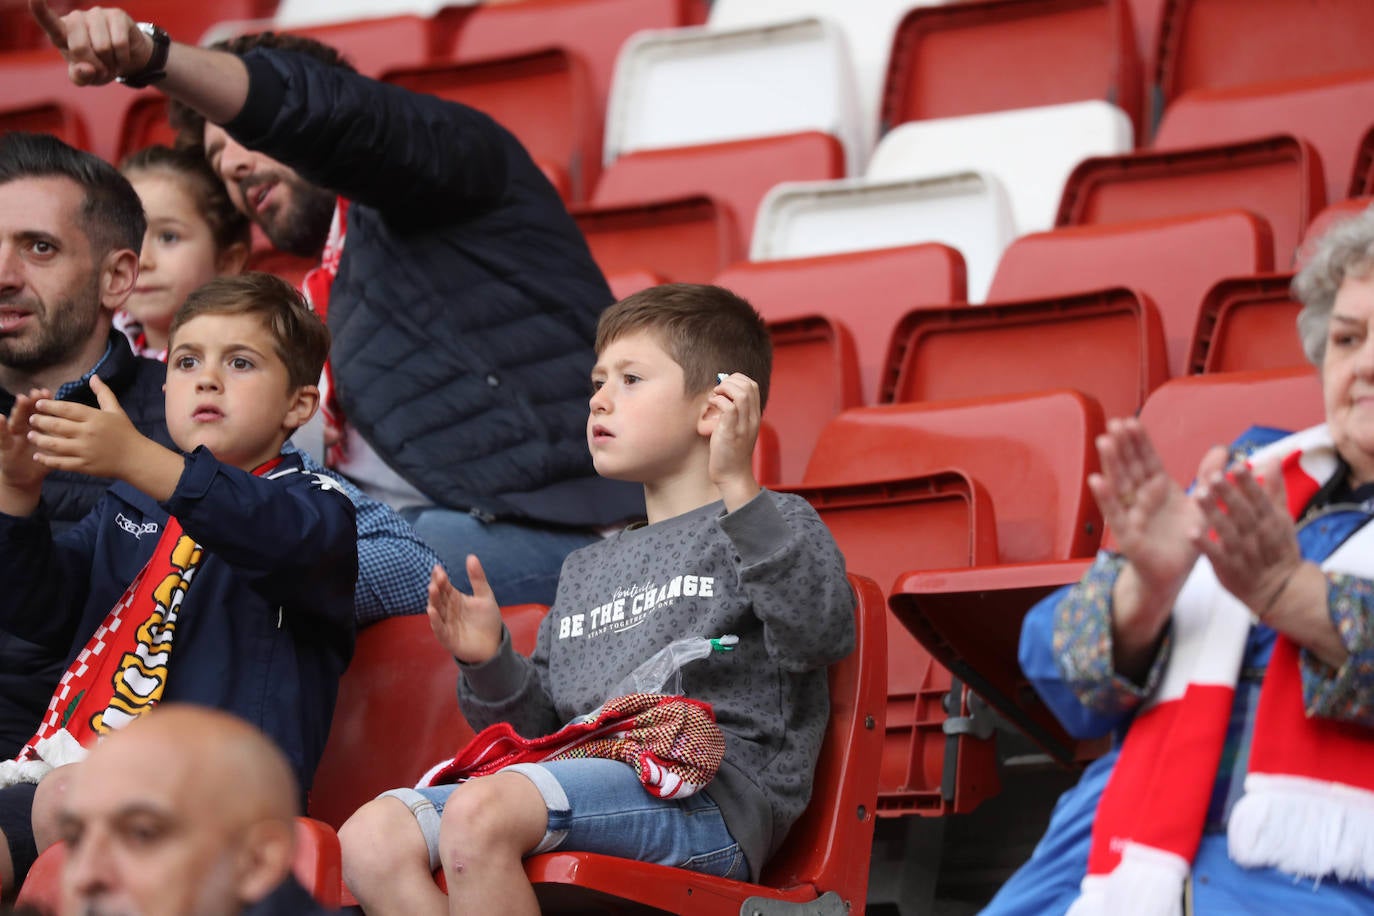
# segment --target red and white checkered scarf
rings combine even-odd
[[[436,765],[419,781],[420,786],[442,785],[491,774],[514,763],[591,758],[617,759],[630,765],[649,793],[664,799],[680,799],[698,792],[713,778],[724,756],[725,741],[709,703],[674,695],[638,693],[611,699],[590,716],[574,722],[549,735],[533,739],[521,738],[507,722],[498,722],[476,735],[453,759]]]
[[[1222,587],[1206,557],[1200,559],[1183,587],[1173,611],[1173,645],[1159,688],[1131,725],[1097,810],[1087,875],[1069,916],[1181,913],[1183,885],[1199,845],[1226,734],[1248,632],[1254,621],[1247,607]],[[1231,859],[1244,867],[1273,867],[1296,876],[1368,881],[1374,877],[1374,738],[1366,728],[1304,713],[1298,645],[1280,633],[1262,684],[1243,796],[1233,808],[1227,827]],[[1327,427],[1319,426],[1282,439],[1251,456],[1252,466],[1280,455],[1289,509],[1295,519],[1340,466]],[[1324,570],[1374,578],[1374,525],[1365,525],[1320,564]]]

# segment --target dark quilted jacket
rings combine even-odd
[[[328,305],[335,379],[346,418],[392,468],[436,503],[476,514],[575,525],[604,525],[643,513],[640,488],[596,477],[584,438],[595,322],[612,297],[575,224],[543,175],[516,138],[486,115],[465,106],[394,87],[290,53],[258,49],[245,55],[251,83],[246,107],[225,127],[237,140],[295,168],[305,179],[350,199],[345,250]]]

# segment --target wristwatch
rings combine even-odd
[[[137,22],[136,27],[153,42],[153,50],[145,66],[135,73],[117,78],[119,82],[132,88],[144,88],[162,80],[166,75],[166,68],[171,41],[169,34],[163,29],[150,22]]]

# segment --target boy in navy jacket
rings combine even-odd
[[[69,665],[38,732],[15,761],[0,763],[1,880],[7,889],[21,881],[38,850],[56,839],[48,817],[66,774],[50,768],[79,761],[95,741],[164,701],[192,702],[233,712],[265,731],[286,753],[302,786],[308,788],[327,736],[339,679],[353,652],[356,531],[352,504],[332,480],[302,471],[297,455],[281,453],[283,442],[319,407],[316,383],[329,347],[329,332],[291,286],[268,274],[247,274],[213,281],[190,297],[172,324],[166,387],[167,426],[182,455],[144,437],[131,425],[108,386],[92,378],[99,408],[54,400],[46,390],[19,397],[0,433],[0,576],[7,588],[0,605],[0,624],[34,643],[68,651]],[[72,530],[53,539],[39,497],[44,476],[58,468],[117,480],[99,504]]]

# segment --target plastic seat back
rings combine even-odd
[[[458,667],[434,636],[425,614],[384,619],[360,631],[353,660],[341,680],[331,732],[310,792],[309,814],[337,829],[358,807],[389,788],[411,786],[434,764],[451,755],[474,734],[458,707],[456,692]],[[516,651],[529,654],[546,609],[536,604],[502,608]]]
[[[724,30],[693,28],[640,32],[627,41],[618,60],[607,113],[604,155],[607,164],[625,153],[815,130],[837,137],[845,149],[849,174],[860,170],[865,153],[852,74],[842,33],[830,21],[812,18],[780,24]]]
[[[768,324],[773,346],[773,361],[768,404],[762,414],[776,433],[779,443],[779,472],[782,483],[799,482],[821,430],[829,419],[843,410],[861,405],[861,397],[857,359],[852,338],[844,325],[821,315],[812,315]]]
[[[555,852],[526,859],[525,869],[547,913],[569,905],[584,912],[590,904],[601,910],[622,911],[627,901],[662,911],[725,916],[771,908],[768,902],[810,904],[816,912],[856,912],[864,908],[873,836],[875,790],[880,759],[886,674],[885,605],[882,590],[870,580],[851,574],[856,596],[856,650],[829,668],[830,719],[816,765],[811,800],[784,843],[762,871],[762,885],[727,880],[695,872],[588,853]]]
[[[584,236],[596,262],[606,274],[630,270],[647,270],[672,282],[708,283],[724,267],[743,256],[733,212],[724,204],[709,197],[693,196],[644,204],[605,207],[585,206],[572,208],[572,214]]]
[[[927,244],[814,257],[736,263],[717,276],[714,282],[748,299],[769,322],[817,314],[826,316],[850,329],[858,359],[863,404],[877,403],[880,379],[892,333],[900,317],[913,308],[959,302],[966,298],[965,270],[962,255],[945,244]]]
[[[378,79],[390,70],[421,66],[434,59],[430,18],[411,13],[407,14],[364,18],[291,27],[288,32],[312,38],[336,48],[362,74]]]
[[[1294,137],[1278,136],[1248,142],[1168,151],[1152,151],[1114,157],[1096,157],[1080,163],[1066,183],[1056,222],[1058,226],[1103,224],[1235,208],[1248,209],[1266,220],[1273,234],[1275,268],[1284,269],[1291,264],[1299,238],[1312,216],[1325,205],[1325,186],[1320,162],[1310,144]]]
[[[938,177],[894,180],[846,179],[830,182],[787,182],[774,187],[761,203],[749,257],[755,261],[844,253],[933,242],[943,243],[959,251],[965,261],[968,299],[972,302],[982,301],[1001,253],[1014,236],[1013,220],[1005,190],[994,176],[971,172]]]
[[[1146,293],[1158,309],[1164,333],[1171,377],[1186,374],[1201,303],[1208,290],[1223,277],[1267,272],[1272,269],[1272,242],[1267,224],[1247,211],[1234,210],[1107,225],[1071,227],[1020,237],[1004,252],[990,291],[992,301],[1011,300],[1124,285]]]
[[[1374,52],[1374,6],[1362,0],[1326,0],[1319,7],[1285,0],[1169,0],[1159,51],[1158,88],[1164,106],[1193,89],[1226,87],[1271,80],[1320,75],[1368,67]]]
[[[1364,134],[1374,125],[1374,70],[1221,88],[1196,89],[1172,101],[1164,113],[1152,146],[1157,149],[1183,148],[1241,141],[1281,133],[1304,138],[1319,153],[1325,177],[1327,200],[1334,201],[1346,197]]]
[[[487,113],[517,136],[536,162],[553,164],[568,176],[573,201],[586,199],[600,170],[600,117],[582,61],[564,49],[551,48],[519,55],[490,58],[464,63],[434,64],[388,71],[382,80],[404,88],[456,101]]]
[[[1053,225],[1063,185],[1075,166],[1086,157],[1129,152],[1133,147],[1132,127],[1122,110],[1107,102],[1089,101],[911,122],[895,127],[879,141],[866,174],[874,179],[932,176],[972,170],[995,175],[1006,190],[1018,233],[1045,230]]]
[[[483,3],[466,13],[461,28],[451,30],[453,36],[435,49],[440,59],[461,61],[495,55],[514,55],[560,45],[577,55],[585,63],[597,108],[599,123],[603,120],[617,56],[628,37],[641,30],[677,28],[701,23],[706,16],[704,0],[523,0],[519,3]]]
[[[796,134],[644,151],[622,155],[604,169],[591,200],[597,206],[627,205],[692,195],[706,195],[728,204],[742,235],[742,242],[748,245],[759,204],[769,188],[782,181],[837,179],[845,174],[844,151],[835,137],[815,131]]]
[[[978,0],[912,9],[898,27],[892,52],[882,118],[885,129],[908,121],[1086,100],[1105,100],[1121,107],[1138,128],[1142,123],[1141,75],[1129,11],[1121,0]]]
[[[1293,273],[1228,278],[1217,283],[1204,298],[1198,317],[1189,359],[1189,374],[1299,367],[1308,365],[1296,332],[1296,318],[1302,306],[1292,298],[1290,291]]]
[[[1153,304],[1127,289],[1110,289],[1090,293],[985,305],[977,308],[925,309],[909,313],[896,330],[887,366],[885,401],[910,402],[1016,394],[1058,388],[1074,388],[1097,400],[1108,416],[1133,416],[1149,392],[1167,378],[1167,359],[1158,314]]]
[[[1312,219],[1305,231],[1296,261],[1295,268],[1300,271],[1311,255],[1313,247],[1317,240],[1337,223],[1361,214],[1374,205],[1374,196],[1363,196],[1338,200],[1328,205]]]
[[[1251,426],[1265,426],[1291,431],[1304,429],[1324,421],[1323,397],[1318,373],[1310,367],[1212,374],[1172,380],[1153,392],[1139,416],[1170,475],[1183,486],[1189,485],[1205,452],[1213,445],[1230,443]]]

